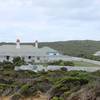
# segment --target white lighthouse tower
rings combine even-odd
[[[17,39],[16,42],[16,48],[19,49],[20,49],[20,39]]]

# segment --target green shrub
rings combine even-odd
[[[30,85],[26,84],[22,86],[20,90],[20,93],[25,96],[26,96],[30,95],[29,91]]]
[[[14,70],[14,66],[13,63],[6,61],[2,61],[4,62],[0,63],[0,66],[2,66],[2,69],[5,70]]]
[[[67,92],[72,90],[72,88],[73,90],[75,86],[77,88],[74,90],[78,90],[80,86],[81,89],[81,86],[88,84],[89,81],[87,79],[76,77],[66,77],[64,78],[63,78],[56,82],[54,87],[51,92],[52,97],[55,96],[59,97],[65,93],[63,92]]]
[[[71,61],[66,61],[65,63],[64,61],[64,66],[75,66],[73,62]]]
[[[65,100],[63,98],[59,97],[54,97],[50,100]]]
[[[58,97],[54,97],[50,100],[59,100]]]
[[[25,62],[23,58],[19,57],[15,57],[13,60],[13,64],[16,66],[20,66],[25,64]]]

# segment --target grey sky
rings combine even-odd
[[[81,39],[81,40],[85,39],[100,40],[100,0],[0,0],[0,41],[16,41],[14,40],[18,37],[21,38],[22,41],[25,41],[30,42],[37,39],[37,40],[42,41],[55,41],[74,40],[72,39],[77,40]]]

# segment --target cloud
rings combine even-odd
[[[100,27],[99,29],[100,23],[100,1],[98,0],[0,0],[0,41],[14,41],[16,35],[20,33],[22,35],[20,35],[23,39],[23,41],[33,41],[35,38],[40,40],[41,41],[51,41],[60,40],[79,39],[99,39],[100,37],[100,35],[95,37],[95,33],[97,35],[100,33]]]

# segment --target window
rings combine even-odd
[[[55,56],[60,54],[56,52],[55,52],[49,52],[48,55],[51,56]]]
[[[9,60],[10,56],[6,56],[6,59]]]
[[[31,59],[31,56],[29,56],[28,59]]]
[[[54,52],[49,52],[48,55],[51,56],[56,55],[56,53]]]
[[[40,57],[37,57],[37,60],[40,60]]]

